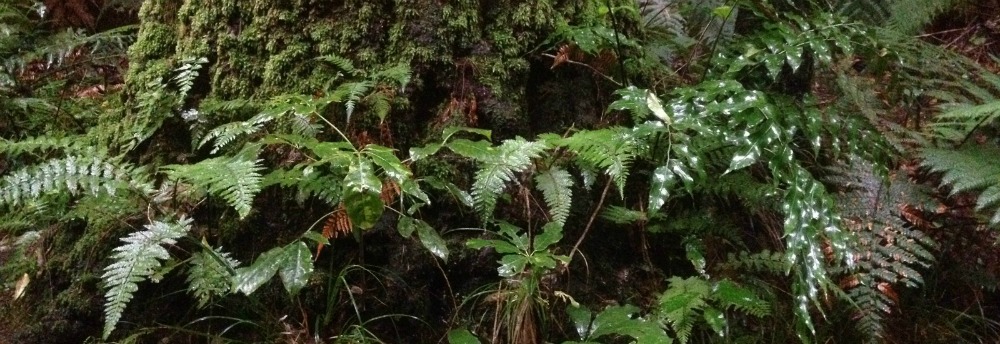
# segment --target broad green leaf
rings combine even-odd
[[[739,153],[734,155],[729,167],[725,173],[727,173],[747,167],[755,163],[760,156],[761,153],[760,146],[752,145],[743,153]]]
[[[447,142],[455,133],[462,132],[466,132],[476,134],[483,136],[488,140],[492,140],[492,133],[490,130],[477,128],[465,127],[446,127],[442,132],[442,141]]]
[[[417,234],[423,246],[428,249],[431,253],[445,261],[447,261],[449,254],[449,250],[446,243],[434,229],[427,223],[419,219],[414,219]]]
[[[421,147],[414,147],[410,149],[410,160],[413,161],[421,160],[438,152],[443,146],[442,144],[434,143],[430,143],[425,146]]]
[[[448,334],[448,340],[449,344],[481,344],[480,340],[468,330],[463,328],[451,330]]]
[[[320,233],[313,231],[308,231],[303,234],[303,238],[308,239],[318,244],[323,245],[329,245],[329,239],[324,236]]]
[[[352,161],[344,180],[346,190],[345,194],[350,192],[357,193],[372,192],[377,194],[381,192],[382,188],[382,183],[380,179],[375,176],[373,168],[371,164],[368,160],[355,157]]]
[[[372,192],[359,192],[349,191],[345,193],[343,198],[346,212],[354,225],[362,229],[369,229],[373,227],[381,217],[384,211],[384,205],[378,193]]]
[[[367,155],[373,163],[382,169],[388,177],[398,182],[410,179],[411,174],[408,168],[396,156],[393,149],[378,145],[370,144],[363,149],[363,153]]]
[[[674,175],[670,170],[670,165],[665,165],[655,169],[652,174],[649,191],[649,209],[652,211],[657,211],[663,207],[670,196],[670,190],[676,182]]]
[[[413,233],[416,229],[415,219],[411,217],[407,216],[401,216],[398,222],[397,226],[397,230],[400,235],[405,238],[409,238]]]
[[[723,313],[719,310],[713,307],[707,307],[702,310],[702,314],[704,319],[709,325],[712,330],[721,337],[724,337],[725,333],[726,333],[727,323],[726,319]]]
[[[567,305],[566,312],[572,321],[577,334],[583,340],[589,339],[592,332],[591,326],[593,315],[591,311],[584,306],[575,307],[571,305]]]
[[[286,291],[291,295],[297,294],[307,283],[313,271],[312,255],[305,243],[300,240],[284,248],[282,256],[283,260],[280,267],[279,274]]]
[[[513,277],[525,271],[525,269],[529,259],[525,256],[512,254],[503,256],[500,261],[501,265],[497,269],[499,276],[507,278]]]
[[[465,139],[458,139],[451,142],[446,145],[449,149],[456,153],[465,157],[477,160],[482,160],[493,155],[493,151],[494,149],[489,141],[472,141]]]
[[[246,295],[251,294],[275,275],[283,263],[284,253],[284,247],[275,247],[262,254],[248,267],[237,269],[237,274],[234,280],[233,290],[238,290]]]
[[[551,221],[543,227],[543,232],[535,236],[533,248],[536,253],[548,249],[550,245],[557,243],[563,236],[562,230],[560,225]]]

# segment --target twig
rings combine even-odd
[[[602,208],[608,192],[612,183],[612,179],[608,179],[608,180],[602,192],[601,196],[597,205],[594,211],[591,215],[585,228],[583,232],[574,245],[568,256],[570,258],[567,260],[571,262],[583,241],[586,237],[594,222],[598,214]]]
[[[572,64],[583,66],[588,68],[598,75],[620,87],[623,86],[621,83],[615,80],[610,76],[603,73],[597,69],[585,63],[580,62],[568,59],[564,62]],[[557,56],[550,54],[546,53],[542,53],[541,56],[549,57],[555,59]]]

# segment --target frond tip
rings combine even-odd
[[[169,259],[171,254],[161,245],[173,245],[190,230],[192,220],[183,218],[175,223],[168,223],[156,221],[146,226],[146,230],[135,232],[122,239],[125,244],[115,248],[112,257],[113,263],[105,268],[102,277],[106,289],[105,300],[105,325],[102,338],[107,339],[118,323],[125,308],[138,288],[138,283],[151,276],[161,265],[161,261]]]

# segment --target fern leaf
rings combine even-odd
[[[374,85],[374,83],[370,81],[362,81],[358,82],[352,82],[343,84],[334,91],[332,95],[334,99],[344,99],[347,118],[347,122],[350,122],[350,119],[358,103],[361,99]]]
[[[113,195],[119,190],[131,189],[141,193],[147,193],[151,192],[152,187],[141,178],[140,170],[133,168],[127,164],[120,163],[115,159],[102,158],[97,155],[92,155],[88,157],[70,156],[65,158],[50,160],[42,164],[17,171],[0,179],[0,202],[16,205],[27,200],[37,198],[46,193],[64,190],[74,194],[84,191],[94,194],[104,192]]]
[[[160,261],[170,259],[170,253],[161,245],[172,245],[187,233],[191,226],[191,220],[182,218],[175,223],[168,223],[156,221],[146,226],[146,230],[136,232],[121,240],[126,243],[114,249],[112,257],[113,263],[106,267],[102,278],[107,290],[105,294],[105,325],[102,338],[107,339],[117,325],[126,306],[138,289],[138,283],[151,276],[160,265]]]
[[[611,177],[618,187],[620,194],[624,195],[625,182],[628,176],[630,165],[638,153],[638,142],[629,130],[621,127],[614,127],[605,129],[579,132],[570,137],[558,140],[557,144],[564,146],[577,155],[578,159],[590,167],[603,170]]]
[[[504,141],[499,147],[489,147],[484,151],[474,153],[481,163],[480,169],[476,173],[471,192],[476,209],[486,222],[490,220],[497,201],[498,195],[505,189],[506,183],[512,181],[515,173],[521,172],[531,166],[531,159],[539,157],[541,152],[548,146],[542,142],[530,142],[518,137],[518,138]],[[460,142],[459,139],[452,143]],[[449,147],[454,149],[454,145]]]
[[[230,257],[229,253],[206,246],[203,251],[199,251],[192,255],[187,279],[189,292],[195,296],[198,301],[198,307],[202,308],[208,304],[214,296],[221,296],[230,293],[235,268],[241,263]]]
[[[569,217],[569,213],[572,201],[572,187],[574,183],[571,174],[563,169],[557,167],[553,167],[535,176],[535,180],[537,189],[541,191],[548,206],[552,217],[552,221],[560,226],[565,225],[565,221]]]
[[[173,80],[178,87],[180,94],[179,101],[183,102],[183,99],[186,97],[193,86],[195,80],[199,75],[198,70],[200,70],[203,64],[208,63],[208,59],[203,57],[196,59],[185,59],[181,61],[181,66],[173,70],[178,74],[174,76]]]
[[[283,113],[263,112],[246,121],[234,122],[219,126],[208,132],[201,140],[198,145],[199,148],[212,141],[215,141],[213,149],[210,153],[214,154],[239,137],[245,135],[250,135],[261,131],[266,123],[272,121]]]
[[[261,160],[250,160],[240,156],[233,157],[222,157],[204,160],[198,163],[189,165],[169,165],[162,168],[172,178],[183,180],[223,199],[238,212],[240,219],[245,218],[251,210],[253,198],[261,189],[261,176],[260,171],[264,169],[260,164]]]
[[[357,71],[351,60],[340,56],[331,54],[322,56],[316,58],[316,60],[327,62],[332,64],[343,71],[349,74],[353,74]]]

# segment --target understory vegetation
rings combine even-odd
[[[1000,341],[1000,250],[997,246],[1000,211],[1000,2],[964,0],[758,0],[428,1],[264,2],[200,4],[196,1],[6,1],[0,8],[0,337],[19,343],[265,342],[290,343],[940,343]]]

